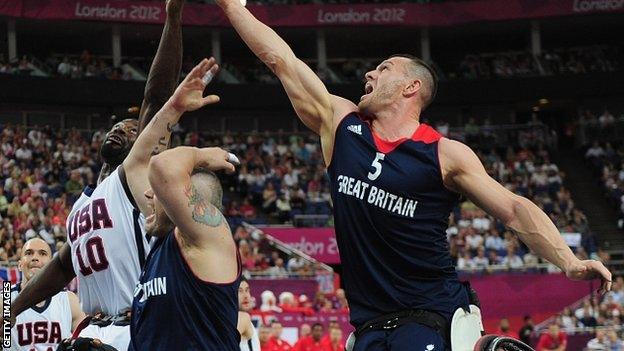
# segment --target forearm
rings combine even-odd
[[[144,94],[144,98],[139,115],[139,132],[143,131],[158,110],[160,110],[173,93],[179,80],[179,76],[182,62],[182,41],[181,18],[181,11],[179,11],[168,15],[164,27],[158,48],[150,69],[147,80]]]
[[[128,169],[129,167],[141,165],[147,166],[151,157],[161,152],[167,148],[173,127],[180,119],[182,112],[174,109],[168,101],[156,114],[152,120],[147,125],[136,141],[129,155],[124,162],[124,168]]]
[[[528,247],[541,257],[546,259],[561,269],[565,272],[567,268],[572,263],[578,260],[565,242],[557,228],[544,212],[532,202],[525,198],[518,196],[514,203],[512,220],[506,225],[513,230]]]
[[[60,258],[61,252],[56,257],[31,279],[18,295],[12,304],[12,312],[16,316],[27,309],[48,298],[53,296],[64,289],[71,281],[75,276],[71,263],[66,267],[67,263],[62,263]],[[69,246],[65,249],[69,250]]]
[[[243,6],[237,1],[233,1],[222,5],[222,9],[239,35],[256,56],[266,64],[272,71],[276,72],[279,64],[295,58],[293,51],[283,39],[279,37],[275,31],[255,18],[248,9]]]

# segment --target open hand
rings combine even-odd
[[[181,113],[196,110],[209,104],[217,103],[220,99],[217,95],[209,95],[203,98],[203,92],[207,85],[203,79],[207,72],[210,77],[214,77],[217,73],[219,68],[214,58],[202,60],[186,77],[173,94],[169,101],[172,107]]]
[[[578,261],[569,267],[566,272],[567,277],[572,280],[590,280],[600,278],[601,280],[601,287],[599,291],[602,294],[611,290],[612,280],[612,274],[601,262],[594,260],[584,260],[582,261]]]

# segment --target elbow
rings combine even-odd
[[[289,58],[290,56],[294,57],[294,54],[289,55],[286,53],[274,50],[260,52],[258,56],[263,63],[275,74],[277,75],[281,72],[283,72],[285,68],[289,66],[290,59]]]
[[[155,183],[159,183],[162,180],[166,179],[168,170],[171,167],[167,167],[167,164],[171,162],[167,160],[167,156],[163,153],[154,156],[150,158],[148,169],[148,179],[153,188]]]
[[[505,227],[513,228],[516,221],[520,212],[524,206],[520,198],[513,198],[510,202],[504,209],[499,219]]]

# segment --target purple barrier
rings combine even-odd
[[[512,325],[512,330],[518,330],[521,325],[521,318],[528,313],[534,317],[536,323],[561,311],[565,306],[569,305],[591,293],[592,288],[599,289],[599,281],[571,281],[561,274],[517,273],[506,273],[502,274],[477,276],[461,276],[462,280],[469,280],[472,286],[477,292],[481,301],[483,318],[487,332],[495,332],[499,319],[505,317],[510,318]]]
[[[311,300],[313,300],[318,286],[316,280],[310,279],[283,279],[279,280],[267,279],[255,279],[250,281],[250,288],[252,296],[256,299],[256,308],[259,308],[262,302],[261,297],[262,292],[266,290],[272,291],[278,299],[280,294],[285,291],[291,292],[296,296],[304,294]]]

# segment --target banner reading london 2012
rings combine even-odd
[[[621,12],[624,11],[624,0],[477,0],[473,1],[421,4],[288,5],[258,6],[252,5],[248,7],[260,20],[272,26],[287,26],[291,27],[304,26],[412,26],[445,26],[478,21],[495,21],[519,19],[534,19],[563,16]],[[86,0],[0,0],[0,15],[45,20],[63,20],[96,21],[157,24],[164,22],[166,16],[163,3],[150,1]],[[225,17],[215,5],[186,4],[184,9],[183,24],[195,26],[230,26]]]

